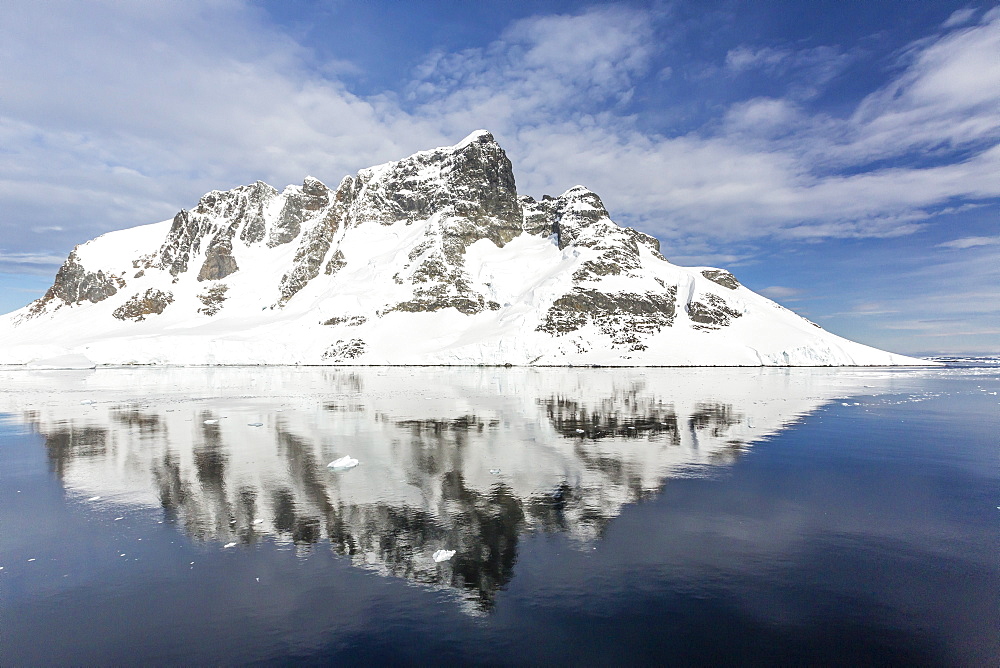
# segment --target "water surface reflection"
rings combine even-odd
[[[50,467],[70,494],[82,502],[95,497],[124,506],[159,507],[193,539],[231,547],[268,539],[310,549],[323,542],[361,568],[461,592],[475,610],[489,610],[497,591],[511,579],[522,534],[533,531],[564,532],[583,545],[599,537],[624,506],[656,494],[671,477],[719,473],[755,442],[773,435],[832,399],[862,391],[869,394],[891,389],[892,372],[807,369],[718,369],[271,368],[123,369],[78,372],[1,371],[0,412],[15,414],[44,437]],[[350,471],[332,472],[326,464],[348,454],[362,463]],[[431,556],[440,548],[457,551],[451,561],[435,562]]]

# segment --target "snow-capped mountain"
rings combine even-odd
[[[510,160],[488,131],[477,131],[459,143],[360,171],[332,189],[312,176],[280,193],[264,182],[204,195],[196,206],[165,222],[109,233],[73,249],[44,298],[0,319],[0,363],[27,363],[35,359],[75,353],[101,364],[223,364],[804,365],[882,365],[922,363],[842,339],[742,286],[731,273],[717,268],[675,266],[662,257],[657,239],[612,221],[598,195],[579,185],[554,198],[518,196]]]

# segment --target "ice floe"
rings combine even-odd
[[[335,460],[328,464],[328,468],[335,470],[345,470],[353,468],[359,465],[359,460],[355,459],[348,455]]]

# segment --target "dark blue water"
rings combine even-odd
[[[417,379],[427,397],[407,404],[387,388],[408,382],[373,377],[377,371],[256,379],[256,393],[236,389],[247,378],[162,379],[146,405],[126,395],[135,377],[8,376],[7,418],[0,435],[0,665],[273,663],[680,664],[998,665],[1000,655],[1000,372],[974,367],[959,370],[874,372],[794,371],[737,378],[721,389],[726,371],[576,371],[570,381],[501,371]],[[354,472],[330,473],[325,460],[347,450],[363,462]],[[437,547],[457,549],[453,559],[437,564],[427,557]],[[262,427],[250,427],[250,413],[264,415]]]

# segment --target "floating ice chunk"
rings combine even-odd
[[[54,357],[35,359],[28,362],[27,368],[31,369],[54,370],[66,370],[95,369],[97,364],[82,354],[66,354]]]
[[[115,518],[114,521],[119,521],[124,519],[125,518],[120,516]]]
[[[359,460],[353,458],[348,455],[331,462],[327,467],[336,470],[344,470],[353,468],[359,465]]]
[[[205,420],[203,423],[207,425],[218,424],[220,420],[216,419],[208,419],[210,420]]]
[[[253,524],[257,525],[265,523],[263,522],[265,521],[261,518],[259,518],[254,520]]]
[[[91,405],[95,403],[93,400],[87,399],[80,401],[81,406],[82,405]]]
[[[499,468],[493,468],[488,471],[492,475],[499,475],[501,471]]]
[[[433,553],[432,557],[435,562],[438,563],[449,560],[455,555],[456,551],[452,550],[439,549]]]
[[[253,423],[248,423],[248,426],[255,427],[259,427],[263,426],[263,423],[259,422],[251,422]]]
[[[581,429],[575,429],[575,433],[580,434],[585,434],[585,430]]]
[[[95,496],[88,499],[86,499],[90,502],[92,502],[100,500],[102,498],[99,496]]]
[[[238,544],[235,542],[230,542],[224,545],[224,549],[235,547]]]
[[[30,562],[34,562],[36,559],[34,558],[30,558],[26,561]]]

